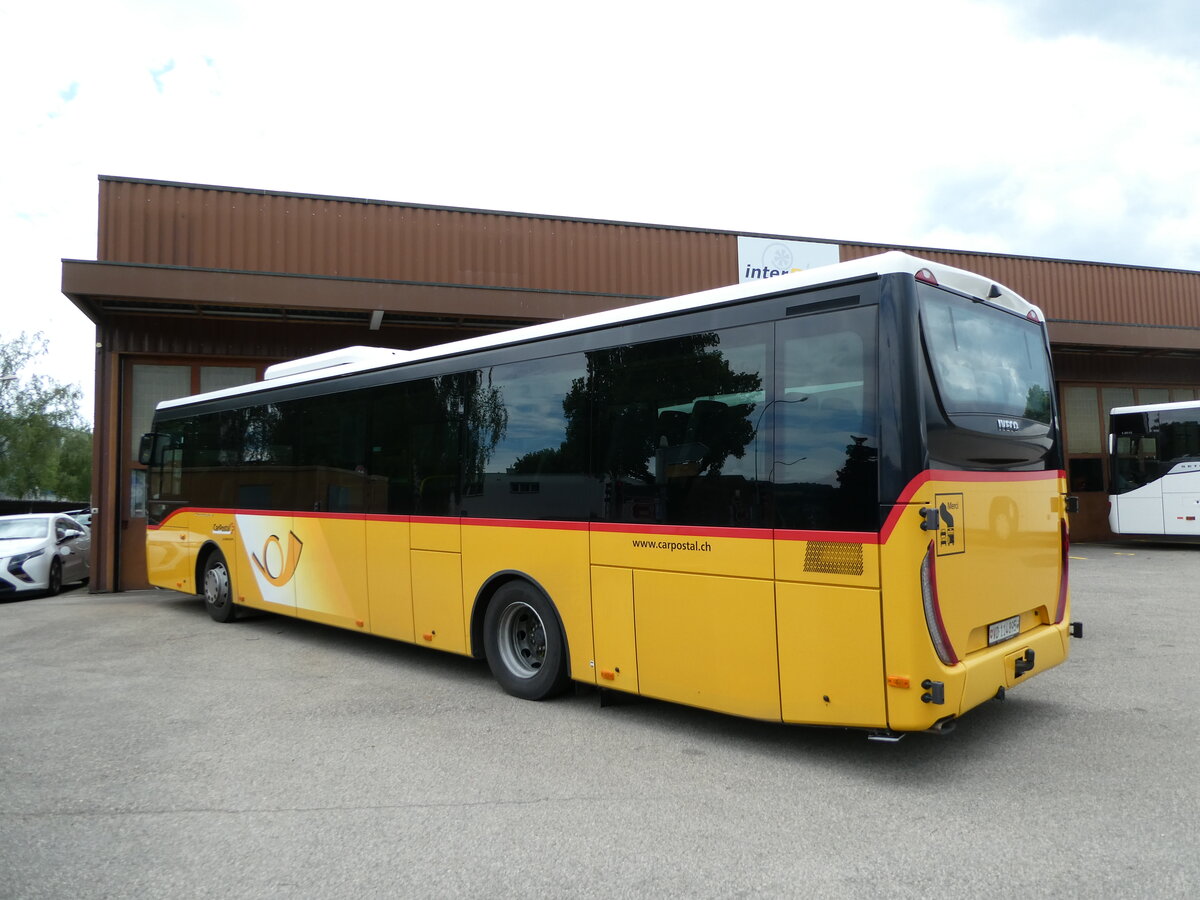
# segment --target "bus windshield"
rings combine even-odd
[[[958,295],[921,283],[918,287],[925,342],[942,402],[948,415],[986,414],[1026,418],[1048,426],[1052,419],[1050,360],[1041,328],[1035,323],[986,304],[968,301]]]

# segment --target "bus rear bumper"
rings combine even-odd
[[[1012,640],[975,653],[965,660],[961,697],[958,713],[960,715],[1007,690],[1024,683],[1032,677],[1065,661],[1068,655],[1070,625],[1065,622],[1057,625],[1043,625],[1022,634]]]

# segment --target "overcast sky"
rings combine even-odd
[[[91,324],[61,293],[61,258],[96,259],[98,174],[823,238],[1044,256],[1200,270],[1200,6],[1193,0],[852,0],[844,2],[519,2],[305,2],[301,0],[60,0],[54,3],[8,3],[0,12],[6,163],[0,170],[0,246],[8,282],[0,316],[0,339],[44,329],[53,345],[42,371],[84,388],[91,411],[94,335]]]

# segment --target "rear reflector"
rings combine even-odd
[[[931,542],[920,569],[920,575],[923,607],[928,631],[935,650],[942,663],[948,666],[957,665],[958,659],[950,641],[941,615],[936,582],[936,556],[934,543]]]

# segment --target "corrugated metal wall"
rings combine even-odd
[[[202,186],[100,178],[99,261],[246,271],[617,294],[638,297],[676,295],[729,283],[736,278],[736,236],[642,226],[411,206],[371,201],[256,192]]]
[[[1098,264],[965,253],[917,250],[912,252],[935,261],[980,273],[1014,290],[1043,309],[1048,319],[1092,323],[1113,323],[1200,328],[1200,273],[1157,269],[1135,268]],[[848,260],[879,253],[879,247],[842,244],[842,260]]]
[[[610,294],[635,298],[675,295],[732,283],[736,272],[736,235],[659,227],[477,211],[101,177],[99,260],[211,269]],[[1052,320],[1085,323],[1111,323],[1200,328],[1200,273],[958,252],[916,250],[929,258],[990,276],[1041,306]],[[843,260],[881,252],[880,246],[842,244]]]

